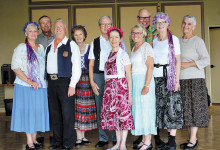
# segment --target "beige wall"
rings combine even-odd
[[[0,66],[3,64],[11,63],[11,59],[14,48],[20,43],[23,42],[25,38],[22,31],[21,31],[24,25],[24,23],[28,21],[29,12],[28,11],[29,6],[28,5],[28,0],[4,0],[6,1],[1,0],[0,3],[0,7],[1,13],[0,14],[1,25],[0,32],[1,30],[0,45]],[[204,11],[205,33],[205,42],[208,50],[209,52],[209,44],[208,27],[212,25],[220,25],[220,0],[203,0],[204,4]],[[211,87],[210,83],[211,79],[210,73],[210,69],[208,66],[206,70],[207,80],[207,85],[210,90]],[[10,98],[10,93],[8,95]],[[94,27],[97,28],[97,26]],[[129,45],[126,46],[129,47]]]

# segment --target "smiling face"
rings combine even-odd
[[[55,23],[54,30],[55,35],[57,39],[63,39],[65,37],[67,30],[64,23],[65,22],[59,21]]]
[[[112,47],[112,48],[116,48],[120,46],[119,45],[121,39],[119,33],[116,31],[111,31],[109,35],[109,41]]]
[[[141,12],[140,10],[139,16],[137,16],[137,20],[139,24],[140,24],[146,28],[148,28],[148,27],[150,24],[150,16],[151,18],[149,11],[145,9],[144,8]]]
[[[85,38],[83,31],[79,29],[80,30],[75,30],[74,33],[74,38],[76,42],[76,43],[80,43],[84,42]]]
[[[40,19],[40,27],[43,33],[50,32],[51,32],[51,27],[52,25],[49,18],[45,17],[44,17]]]
[[[112,23],[110,19],[107,17],[106,17],[102,19],[99,26],[100,26],[100,29],[102,34],[106,34],[108,29],[111,27],[112,27]]]
[[[183,33],[186,34],[193,34],[193,30],[195,29],[194,23],[191,19],[185,18],[182,23],[182,24],[181,28]]]
[[[35,41],[37,39],[38,31],[36,27],[37,26],[31,25],[27,27],[26,30],[25,34],[28,40]]]
[[[132,39],[135,43],[139,43],[143,41],[144,40],[143,36],[144,38],[143,31],[139,28],[134,28],[131,33],[131,37]]]
[[[168,24],[165,19],[157,19],[156,23],[155,21],[156,27],[156,29],[159,31],[157,32],[162,32],[167,31],[168,25]]]

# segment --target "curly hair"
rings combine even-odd
[[[87,32],[84,26],[80,25],[74,25],[74,26],[71,30],[71,36],[72,40],[76,42],[75,37],[74,39],[74,34],[76,30],[80,30],[83,31],[84,37],[85,37],[84,42],[86,40],[87,36]]]

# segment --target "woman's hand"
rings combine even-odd
[[[141,94],[144,95],[148,93],[149,91],[149,87],[144,86],[144,88],[142,90]]]
[[[29,78],[27,83],[31,85],[34,89],[38,89],[39,87],[38,83],[30,80]]]
[[[177,92],[180,87],[180,85],[178,81],[177,84],[176,84],[174,92]]]
[[[131,106],[133,104],[132,95],[133,94],[129,94],[129,102]]]

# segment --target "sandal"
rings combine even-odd
[[[194,149],[197,145],[198,144],[198,140],[196,140],[196,143],[193,143],[189,141],[185,148],[183,149],[187,150],[191,150]],[[191,144],[193,146],[188,146],[188,144]]]

